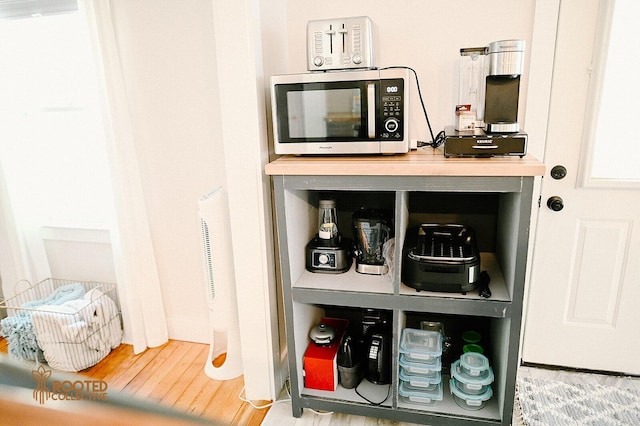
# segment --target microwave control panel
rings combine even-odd
[[[373,46],[371,21],[367,16],[309,21],[307,25],[307,49],[308,71],[316,71],[373,68]]]
[[[381,128],[377,131],[382,140],[402,140],[404,136],[404,79],[383,79],[380,84],[381,92],[379,117],[381,118],[380,122]]]

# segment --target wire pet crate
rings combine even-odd
[[[120,307],[115,284],[96,282],[58,279],[48,278],[0,303],[0,308],[6,309],[8,316],[0,321],[3,335],[7,338],[9,354],[12,358],[46,363],[52,368],[63,371],[78,371],[91,367],[100,361],[114,348],[120,345],[122,337],[122,328]]]

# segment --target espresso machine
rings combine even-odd
[[[390,217],[386,212],[379,210],[365,208],[363,207],[353,214],[354,255],[356,259],[356,271],[364,274],[381,275],[386,274],[388,270],[383,253],[384,244],[392,237],[392,221]]]
[[[352,261],[350,241],[342,236],[338,228],[338,222],[336,204],[335,198],[325,196],[319,200],[318,217],[318,234],[306,245],[306,269],[311,272],[334,273],[340,273],[348,271],[351,266]]]

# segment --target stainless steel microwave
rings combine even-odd
[[[349,71],[280,75],[271,77],[271,92],[274,142],[275,154],[386,154],[405,153],[410,150],[409,127],[409,70],[395,69]]]

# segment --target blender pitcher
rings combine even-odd
[[[338,237],[337,215],[336,208],[336,201],[332,198],[324,198],[319,200],[318,219],[318,235],[320,239],[327,240],[333,239]]]
[[[387,273],[388,269],[383,254],[383,246],[391,237],[391,219],[383,211],[362,208],[353,214],[353,229],[355,249],[354,252],[356,260],[356,272],[367,274],[381,275]]]

